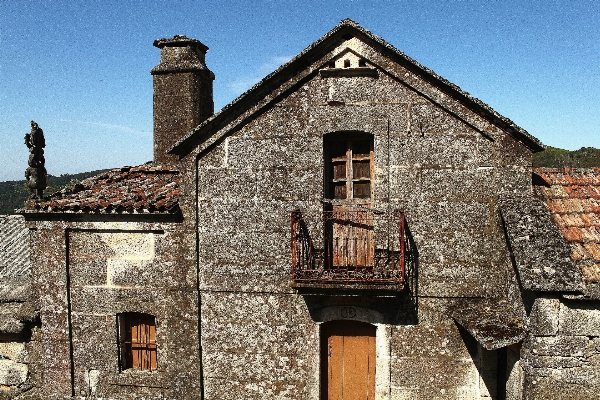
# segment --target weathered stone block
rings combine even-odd
[[[560,314],[559,329],[561,334],[566,335],[600,336],[600,303],[593,301],[574,301],[562,300],[560,307]]]
[[[228,400],[233,398],[238,399],[256,400],[273,399],[302,399],[308,400],[312,398],[306,395],[307,387],[306,382],[287,382],[286,380],[278,381],[267,381],[263,382],[259,381],[241,381],[220,377],[218,378],[207,378],[205,382],[205,397],[213,399]]]
[[[529,326],[531,331],[534,335],[545,336],[554,335],[558,334],[559,322],[560,300],[556,298],[550,298],[539,297],[535,301],[530,313]]]
[[[395,166],[449,167],[456,166],[464,167],[476,165],[477,148],[476,135],[468,134],[453,135],[449,132],[429,134],[423,134],[413,131],[405,137],[394,137],[390,138],[390,165]]]
[[[27,378],[28,374],[28,369],[27,365],[10,360],[0,360],[0,384],[7,386],[14,386],[19,385],[25,382]]]
[[[422,168],[421,174],[422,178],[422,184],[419,191],[419,195],[429,201],[433,199],[476,199],[493,197],[497,191],[495,182],[496,174],[493,169],[463,168],[445,168]]]
[[[493,202],[489,199],[465,200],[435,200],[426,202],[418,201],[412,201],[406,212],[411,217],[411,223],[416,224],[430,232],[438,232],[443,238],[446,234],[454,232],[471,232],[486,233],[491,232],[492,226],[498,223],[498,219]]]
[[[116,315],[82,315],[75,312],[72,318],[72,330],[73,358],[75,367],[82,370],[91,369],[103,371],[116,371],[118,366],[117,327]]]
[[[546,337],[533,337],[530,339],[529,346],[533,354],[549,356],[578,357],[583,357],[589,343],[589,339],[584,336],[548,336]]]
[[[458,388],[466,386],[477,387],[479,380],[479,376],[472,359],[467,359],[408,358],[398,358],[392,360],[392,375],[391,379],[394,386],[418,387],[422,392],[436,393],[443,389]]]
[[[203,348],[208,352],[221,352],[236,353],[243,352],[280,354],[292,354],[301,353],[304,345],[308,340],[311,326],[272,325],[264,326],[258,324],[220,323],[216,321],[203,321],[202,326],[203,330],[202,334]]]
[[[471,357],[456,324],[447,323],[448,324],[430,325],[424,324],[392,327],[392,333],[391,346],[392,350],[391,357],[396,358],[434,358],[445,359],[466,358]]]
[[[107,285],[107,258],[88,259],[80,258],[78,259],[70,259],[69,269],[70,271],[70,283],[72,287],[80,287],[88,285]]]
[[[5,359],[11,360],[15,362],[24,362],[27,357],[27,351],[25,347],[25,343],[21,342],[0,342],[0,355]]]
[[[323,145],[322,141],[317,140],[296,135],[291,135],[287,137],[282,137],[275,139],[256,139],[240,137],[230,137],[228,140],[228,161],[227,165],[235,170],[258,172],[266,168],[289,167],[303,168],[307,166],[318,165],[322,164]]]
[[[202,316],[207,322],[212,320],[242,323],[250,322],[268,325],[282,325],[288,323],[293,325],[300,324],[307,325],[313,323],[308,312],[304,299],[298,295],[278,295],[266,293],[231,293],[207,292],[201,294]]]

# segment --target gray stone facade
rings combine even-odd
[[[537,225],[522,221],[519,209],[539,210],[532,197],[531,153],[544,147],[521,128],[353,22],[345,21],[218,113],[212,115],[212,74],[203,61],[207,47],[197,41],[181,37],[159,40],[163,58],[155,70],[155,150],[159,161],[177,163],[180,179],[154,190],[153,202],[176,198],[177,208],[144,208],[148,188],[131,197],[136,208],[116,195],[99,197],[90,182],[87,207],[81,193],[66,193],[68,208],[57,197],[24,212],[32,237],[33,281],[41,316],[40,351],[35,382],[38,398],[143,399],[312,399],[327,398],[325,332],[340,321],[362,322],[374,327],[373,388],[368,399],[553,399],[550,388],[559,386],[565,399],[593,398],[600,383],[595,365],[600,353],[598,304],[576,296],[583,285],[575,267],[564,257],[560,236],[547,217]],[[376,215],[402,211],[405,279],[397,288],[355,283],[299,284],[292,281],[291,262],[294,244],[291,214],[298,210],[306,216],[321,216],[327,207],[355,207],[360,203],[330,198],[327,154],[332,138],[356,135],[372,141],[370,196],[359,205]],[[153,316],[155,321],[156,369],[124,368],[120,319],[126,312]],[[550,232],[548,240],[528,240],[538,232]],[[144,168],[149,181],[160,168]],[[539,257],[526,256],[552,246]],[[559,273],[547,272],[556,260]],[[132,187],[124,174],[122,187]]]

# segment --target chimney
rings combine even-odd
[[[197,40],[177,35],[170,39],[161,39],[155,40],[153,45],[161,49],[161,58],[159,64],[150,72],[153,76],[154,132],[154,162],[164,164],[176,164],[177,156],[166,153],[173,145],[214,113],[213,94],[213,86],[214,75],[207,67],[205,63],[205,57],[208,47]]]

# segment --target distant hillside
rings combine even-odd
[[[571,151],[552,147],[548,147],[545,151],[533,154],[533,163],[534,167],[553,167],[557,168],[572,167],[579,168],[600,167],[600,149],[589,147],[583,147],[579,150]]]
[[[29,192],[25,186],[25,179],[18,181],[12,181],[0,182],[0,215],[7,214],[13,214],[15,209],[22,208],[25,202],[29,196]],[[48,175],[48,188],[44,191],[44,195],[46,196],[68,185],[72,185],[82,180],[99,174],[109,170],[105,169],[75,174],[65,174],[58,176]]]
[[[583,168],[596,167],[600,167],[600,149],[589,147],[584,147],[575,151],[571,151],[552,147],[548,147],[545,151],[533,154],[533,163],[534,167],[553,167],[557,168],[572,167]],[[0,182],[0,215],[5,214],[13,214],[15,209],[22,208],[29,195],[28,191],[24,185],[25,181],[22,180],[18,181],[12,181]],[[58,176],[48,175],[48,187],[43,194],[48,195],[68,185],[72,185],[86,178],[97,175],[109,169],[73,174],[65,174]]]

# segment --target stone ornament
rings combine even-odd
[[[28,163],[28,167],[25,172],[26,183],[25,184],[30,193],[29,199],[42,199],[47,183],[47,172],[45,168],[45,161],[44,154],[45,140],[43,131],[35,121],[31,121],[31,132],[26,134],[25,133],[24,141],[30,152]]]

